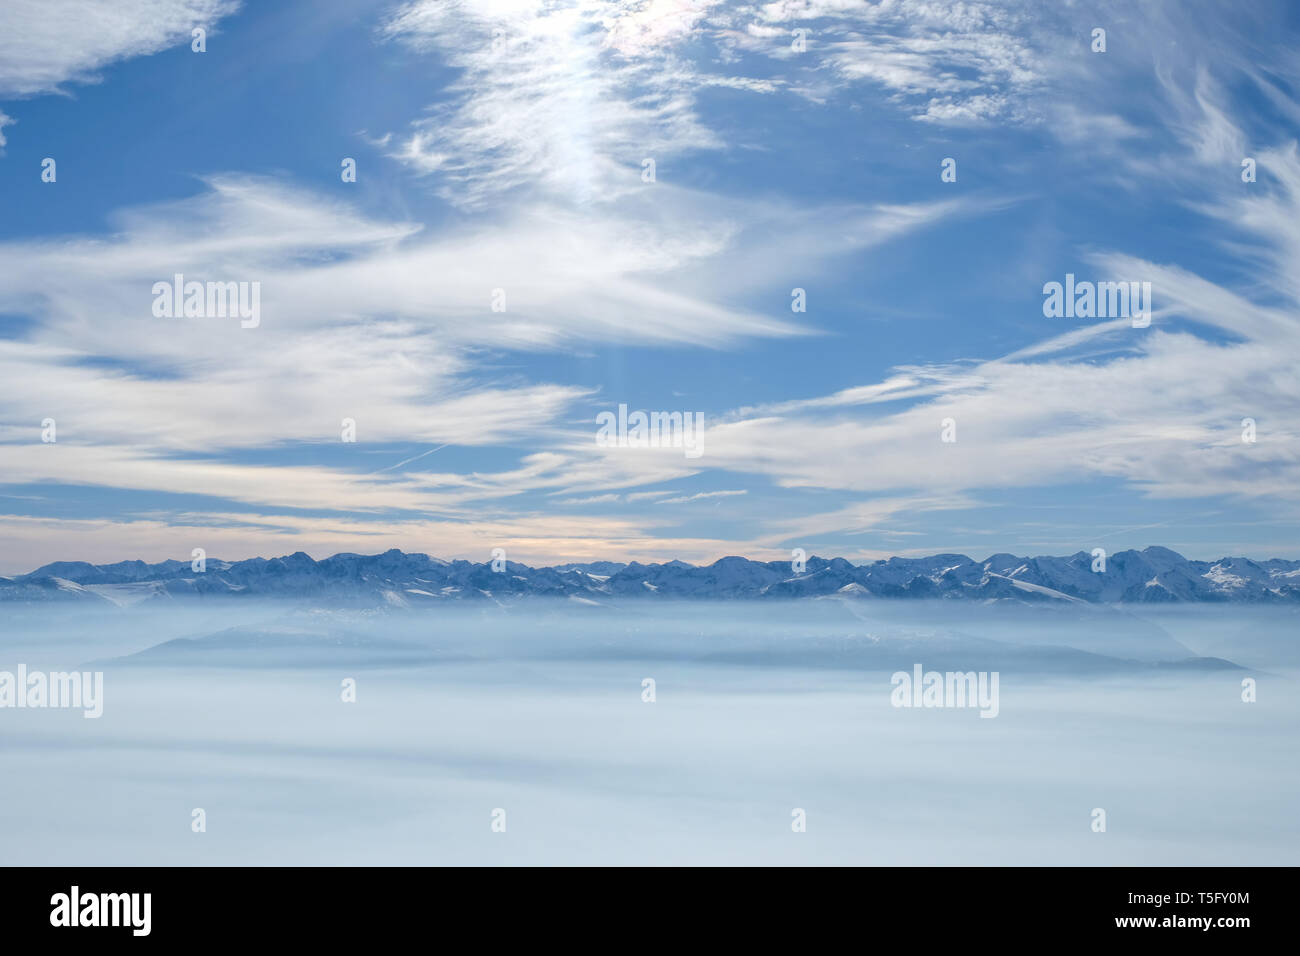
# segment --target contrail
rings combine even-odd
[[[428,450],[391,466],[386,467],[370,473],[368,475],[378,474],[387,471],[398,468],[411,462],[415,461],[441,449],[447,447],[450,443],[444,443],[444,444]]]

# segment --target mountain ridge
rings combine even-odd
[[[85,601],[122,605],[167,598],[310,597],[348,605],[418,605],[454,600],[547,596],[595,600],[636,596],[695,599],[811,598],[815,597],[935,599],[1103,604],[1217,602],[1250,603],[1300,603],[1300,561],[1227,557],[1214,561],[1194,561],[1160,545],[1118,552],[1105,559],[1105,571],[1092,571],[1093,555],[1083,551],[1067,556],[1022,557],[1003,552],[980,561],[952,553],[912,558],[896,557],[855,564],[844,558],[809,557],[798,574],[789,561],[760,561],[730,555],[704,566],[676,560],[654,565],[603,561],[535,567],[508,561],[496,572],[488,562],[450,561],[393,549],[372,556],[343,552],[318,561],[301,551],[273,558],[258,557],[233,562],[209,559],[203,572],[195,572],[187,561],[167,560],[151,564],[136,559],[100,565],[77,561],[52,562],[26,574],[0,579],[0,602]]]

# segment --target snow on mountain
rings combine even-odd
[[[996,554],[979,563],[960,553],[881,560],[857,565],[843,558],[810,557],[799,573],[786,561],[756,561],[733,555],[702,567],[676,561],[659,564],[596,562],[536,568],[509,561],[499,573],[486,563],[447,561],[393,549],[375,556],[343,553],[318,561],[304,553],[231,562],[209,560],[203,573],[194,571],[188,562],[172,560],[151,564],[136,560],[98,566],[84,562],[56,562],[15,578],[0,578],[0,602],[85,601],[119,606],[175,598],[236,599],[250,597],[303,599],[335,606],[426,605],[455,600],[498,600],[539,595],[597,600],[620,596],[666,599],[763,599],[820,597],[973,599],[987,601],[1088,603],[1221,602],[1283,603],[1300,601],[1300,561],[1227,557],[1211,562],[1189,560],[1164,547],[1115,552],[1097,572],[1088,551],[1064,557]]]

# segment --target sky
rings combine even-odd
[[[1294,4],[941,2],[926,0],[335,2],[8,0],[0,7],[0,573],[21,573],[49,561],[265,556],[403,550],[484,562],[497,547],[521,563],[789,558],[793,549],[858,561],[941,552],[1045,554],[1164,545],[1191,557],[1300,557],[1300,154],[1297,150],[1300,10]],[[1045,315],[1046,284],[1077,281],[1150,283],[1150,320]],[[259,317],[158,315],[156,282],[257,283]],[[601,440],[597,417],[620,408],[700,417],[698,455],[669,440],[651,448]]]

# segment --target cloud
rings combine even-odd
[[[590,492],[686,478],[699,470],[681,457],[597,454],[591,428],[576,437],[559,422],[592,390],[493,372],[489,349],[549,350],[604,341],[722,346],[740,339],[802,334],[799,325],[729,304],[785,270],[807,270],[830,250],[861,249],[930,225],[962,210],[962,204],[829,210],[747,202],[721,203],[666,186],[634,221],[536,207],[432,236],[410,222],[387,221],[275,180],[227,175],[211,178],[194,198],[119,211],[111,235],[14,240],[1,244],[0,310],[39,319],[0,340],[0,460],[9,483],[71,485],[204,496],[254,507],[369,513],[465,509],[471,503],[541,491]],[[261,290],[261,325],[243,330],[236,319],[155,317],[153,287],[179,273],[192,280],[258,282]],[[355,420],[359,447],[413,441],[427,447],[349,466],[302,466],[279,454],[301,444],[338,444],[342,419]],[[444,445],[554,448],[524,456],[518,467],[470,475],[438,474],[439,457],[424,453]],[[38,424],[49,416],[58,422],[58,444],[40,444]],[[491,292],[499,286],[507,291],[507,312],[491,312]],[[770,261],[772,267],[750,274],[733,263]],[[252,450],[265,454],[256,465],[240,456]],[[587,452],[578,460],[565,451],[572,443]]]
[[[872,496],[918,513],[934,502],[970,501],[968,495],[985,490],[1040,489],[1100,481],[1148,498],[1184,499],[1220,496],[1294,513],[1295,488],[1300,486],[1300,388],[1292,371],[1300,348],[1300,284],[1293,267],[1300,250],[1300,150],[1292,141],[1269,146],[1242,127],[1252,114],[1227,96],[1223,84],[1202,71],[1190,95],[1174,90],[1167,151],[1181,158],[1177,174],[1185,202],[1241,279],[1235,288],[1182,267],[1111,250],[1083,252],[1099,279],[1151,282],[1156,306],[1151,329],[1134,329],[1127,319],[1079,324],[1003,356],[897,367],[881,379],[816,397],[744,407],[710,418],[698,467],[707,472],[766,479],[778,488]],[[1244,189],[1237,175],[1239,154],[1249,140],[1262,171],[1260,180]],[[823,527],[810,514],[794,517],[788,530],[831,531],[844,516],[834,511]],[[941,422],[951,417],[957,424],[957,442],[941,441]],[[1244,418],[1258,420],[1258,441],[1242,441]],[[1159,162],[1146,172],[1162,176]],[[1111,131],[1125,139],[1127,127]]]
[[[634,221],[532,209],[508,219],[430,236],[411,223],[377,220],[349,206],[269,180],[221,175],[190,199],[121,212],[112,236],[10,241],[0,246],[8,267],[0,277],[0,309],[41,320],[16,338],[0,339],[0,367],[8,386],[0,400],[4,422],[29,423],[56,416],[66,440],[130,446],[143,456],[138,481],[154,466],[147,454],[271,447],[290,441],[337,441],[341,418],[354,418],[362,440],[483,445],[541,437],[565,408],[591,392],[584,388],[499,378],[481,371],[482,348],[548,350],[600,342],[724,346],[738,340],[804,334],[797,324],[727,303],[787,270],[810,270],[826,252],[865,248],[960,213],[962,204],[830,210],[710,202],[666,187],[657,203]],[[154,317],[153,286],[180,274],[192,280],[258,282],[262,324],[243,330],[235,319]],[[29,425],[0,429],[0,439],[29,441]],[[690,276],[692,268],[712,263],[727,281]],[[728,263],[770,261],[770,267],[749,273]],[[494,288],[506,297],[506,312],[491,311]]]
[[[1253,150],[1268,177],[1243,189],[1234,168],[1245,135],[1222,106],[1224,91],[1203,74],[1197,89],[1171,116],[1175,150],[1185,157],[1181,176],[1199,186],[1191,205],[1244,276],[1240,292],[1183,268],[1113,251],[1088,255],[1100,278],[1151,282],[1157,307],[1151,329],[1134,330],[1129,321],[1093,321],[1000,358],[895,369],[885,380],[810,399],[746,408],[713,423],[703,440],[710,468],[768,477],[781,487],[851,491],[876,495],[913,494],[957,495],[976,490],[1059,486],[1109,479],[1150,497],[1193,498],[1222,495],[1237,499],[1294,503],[1300,480],[1300,387],[1292,371],[1300,348],[1300,284],[1292,267],[1300,250],[1300,152],[1293,142]],[[1258,419],[1258,441],[1242,441],[1243,418]],[[941,442],[941,421],[955,419],[957,442]],[[1086,343],[1097,351],[1078,354]]]
[[[719,346],[740,337],[792,335],[801,331],[794,323],[709,300],[708,291],[663,280],[676,271],[724,256],[752,217],[781,214],[723,206],[669,187],[636,205],[637,216],[593,216],[533,205],[509,216],[420,238],[417,225],[368,219],[341,204],[255,178],[224,176],[209,180],[210,191],[181,202],[134,210],[120,216],[121,230],[109,240],[11,242],[3,247],[16,272],[0,279],[0,303],[29,307],[34,298],[47,318],[46,337],[72,330],[86,351],[115,355],[115,349],[180,361],[195,354],[196,339],[219,353],[245,349],[252,341],[216,323],[191,323],[162,338],[148,319],[149,288],[179,272],[197,278],[260,281],[263,322],[257,333],[267,337],[379,318],[418,324],[458,343],[545,349],[576,340],[673,341]],[[861,243],[876,241],[877,231],[900,232],[893,222],[863,212]],[[375,334],[415,334],[413,327],[376,326]],[[88,324],[83,313],[92,301],[102,321]],[[491,310],[496,288],[504,293],[504,312]]]
[[[582,505],[614,503],[621,500],[621,496],[617,494],[603,494],[580,498],[563,499],[558,503],[566,505]]]
[[[62,91],[63,84],[98,82],[97,72],[118,61],[154,53],[189,39],[192,28],[202,26],[211,30],[219,20],[238,10],[238,0],[116,0],[108,4],[90,0],[6,0],[0,7],[0,97],[13,98]]]
[[[391,155],[436,181],[438,194],[453,204],[477,209],[518,192],[581,204],[609,202],[639,188],[643,159],[661,162],[678,154],[725,149],[730,145],[701,118],[696,96],[701,87],[724,87],[766,95],[788,88],[816,99],[828,81],[816,75],[828,69],[833,86],[875,83],[902,100],[917,120],[946,125],[1026,119],[1026,100],[1041,86],[1050,52],[1039,47],[1027,28],[1042,19],[1003,5],[970,2],[952,9],[935,3],[775,3],[737,6],[706,0],[601,0],[571,5],[413,1],[399,8],[381,25],[380,36],[429,54],[460,72],[457,81],[397,142]],[[736,72],[737,51],[783,63],[788,76],[754,76]],[[811,47],[798,55],[791,50],[790,27],[809,28]]]
[[[656,1],[644,6],[612,1],[556,6],[534,3],[483,3],[419,0],[401,7],[383,25],[380,35],[435,55],[462,72],[449,94],[418,121],[393,155],[423,174],[437,174],[440,194],[453,203],[473,207],[520,188],[577,203],[606,201],[641,186],[642,159],[667,157],[688,150],[720,148],[724,143],[698,121],[689,90],[690,67],[664,58],[667,47],[691,35],[710,4]]]
[[[691,495],[663,499],[653,502],[658,505],[673,504],[681,504],[704,499],[745,495],[749,492],[745,489],[726,490],[702,492]]]
[[[1006,3],[939,4],[917,0],[877,3],[854,0],[782,0],[736,9],[724,37],[735,48],[780,59],[792,69],[829,70],[835,87],[871,84],[883,89],[915,119],[935,124],[962,125],[992,122],[1020,122],[1028,119],[1031,96],[1043,89],[1052,61],[1042,40],[1051,30],[1047,8]],[[806,51],[794,52],[790,36],[793,29],[804,30]],[[826,88],[826,80],[803,85],[808,92]]]
[[[194,547],[204,547],[210,560],[236,560],[248,556],[288,554],[301,549],[318,559],[340,552],[375,553],[393,547],[450,559],[487,561],[493,548],[505,546],[511,559],[534,565],[605,560],[657,562],[679,559],[706,564],[732,552],[737,543],[722,539],[651,533],[659,529],[644,517],[626,518],[584,516],[578,524],[569,516],[517,514],[509,516],[481,515],[476,521],[421,520],[370,522],[343,517],[205,513],[201,515],[169,515],[165,518],[61,519],[6,515],[0,525],[0,574],[20,574],[54,560],[84,560],[94,563],[114,562],[127,556],[160,560],[167,556],[187,559]]]

